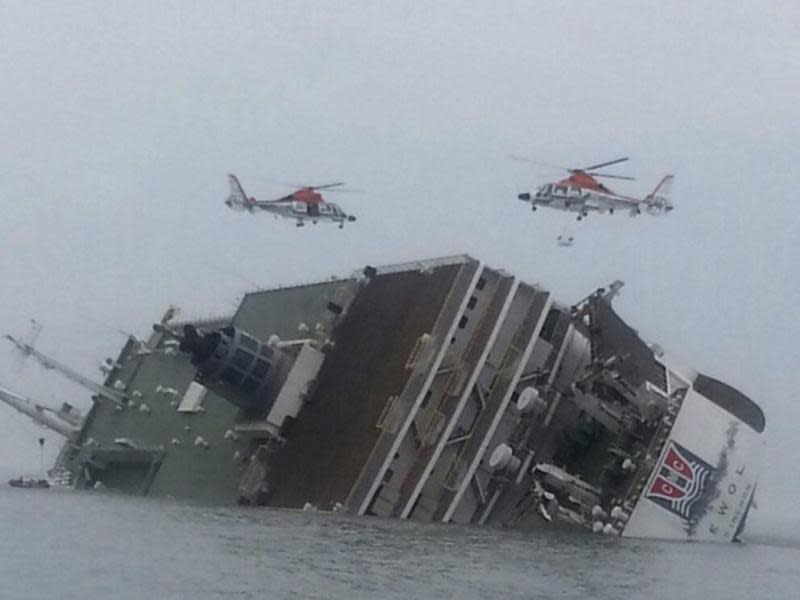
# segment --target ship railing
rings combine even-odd
[[[186,325],[192,325],[198,328],[204,328],[224,326],[232,322],[233,318],[233,315],[203,316],[202,317],[182,319],[178,321],[172,321],[165,325],[166,329],[181,330]]]
[[[428,271],[440,267],[463,264],[473,260],[469,255],[463,254],[449,256],[419,261],[412,261],[392,264],[375,267],[377,273],[382,275],[412,271]]]

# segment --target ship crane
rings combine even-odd
[[[80,423],[71,422],[75,420],[63,417],[60,412],[46,406],[33,402],[6,389],[0,387],[0,401],[5,403],[14,408],[21,413],[31,418],[35,422],[40,425],[58,433],[70,440],[74,439],[80,430]]]
[[[93,392],[97,395],[111,401],[120,406],[125,406],[127,402],[127,396],[123,393],[111,389],[103,385],[97,383],[75,371],[69,367],[43,354],[37,350],[30,344],[21,341],[10,335],[3,336],[15,345],[15,346],[25,357],[32,356],[45,368],[51,370],[56,370],[68,379]]]

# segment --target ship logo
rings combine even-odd
[[[668,448],[652,482],[646,494],[647,498],[688,522],[693,522],[693,508],[707,486],[714,469],[713,467],[677,443],[670,441]]]

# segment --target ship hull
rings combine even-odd
[[[726,384],[672,365],[614,312],[610,302],[622,284],[615,283],[572,305],[560,304],[549,291],[464,255],[367,269],[347,278],[247,294],[235,314],[212,321],[161,322],[143,353],[129,341],[105,384],[125,394],[126,404],[97,401],[74,440],[69,441],[58,467],[72,473],[78,487],[97,487],[128,494],[183,497],[206,502],[331,510],[420,521],[488,525],[525,530],[569,526],[607,535],[728,542],[740,535],[757,482],[763,448],[764,416],[756,404]]]

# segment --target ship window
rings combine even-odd
[[[383,478],[382,483],[386,484],[390,481],[393,475],[393,471],[391,469],[387,469],[385,473]]]
[[[761,409],[749,398],[737,390],[721,382],[701,374],[694,381],[692,386],[695,391],[748,425],[759,433],[763,432],[765,425],[765,418]]]
[[[266,375],[270,368],[270,363],[266,361],[259,358],[256,361],[254,366],[251,371],[251,376],[262,378]]]
[[[221,378],[222,380],[232,385],[237,386],[242,382],[243,375],[232,368],[229,367],[222,372]]]
[[[249,369],[254,357],[250,353],[245,350],[238,348],[235,353],[234,357],[233,362],[236,367],[240,369],[245,370]]]
[[[477,299],[475,296],[471,296],[468,302],[467,307],[469,309],[474,309],[477,303]]]
[[[540,334],[540,338],[547,342],[551,342],[554,334],[557,323],[561,314],[559,310],[555,309],[551,309],[548,314],[542,327]]]
[[[244,347],[253,352],[257,351],[258,347],[258,343],[255,339],[250,336],[246,334],[242,333],[240,337],[240,344]]]
[[[253,393],[257,390],[259,385],[259,381],[251,378],[247,378],[244,382],[241,387],[241,391],[244,393],[249,394]]]
[[[476,289],[479,290],[483,290],[486,284],[486,280],[482,277],[477,281],[476,285]]]
[[[466,315],[463,315],[460,320],[457,326],[461,329],[465,328],[467,324],[469,319]]]

